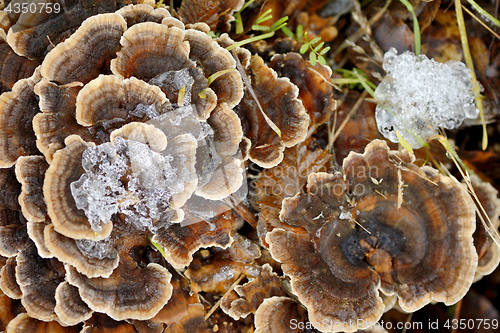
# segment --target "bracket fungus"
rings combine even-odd
[[[249,152],[249,159],[261,167],[268,168],[278,165],[283,159],[283,152],[285,148],[294,146],[305,139],[310,120],[302,102],[298,97],[299,91],[296,85],[292,84],[288,78],[279,78],[274,70],[265,65],[263,59],[256,55],[251,57],[249,67],[247,71],[252,84],[252,88],[259,103],[256,102],[252,94],[246,89],[240,104],[234,108],[242,122],[244,136],[251,140],[251,146]],[[270,126],[271,121],[277,129]],[[276,131],[281,132],[280,136]]]
[[[306,183],[308,175],[314,172],[326,172],[332,156],[318,146],[310,136],[303,142],[293,147],[285,149],[283,161],[279,165],[272,168],[263,170],[255,184],[256,192],[254,196],[255,204],[259,207],[260,211],[257,227],[257,232],[263,245],[269,247],[265,240],[266,234],[276,227],[284,228],[288,226],[279,220],[279,215],[281,208],[283,199],[294,196]]]
[[[77,287],[81,299],[94,311],[105,313],[115,320],[132,319],[150,319],[159,312],[168,301],[172,294],[172,287],[170,284],[171,275],[166,268],[154,263],[150,263],[146,268],[139,268],[130,258],[125,258],[109,278],[90,278],[78,273],[72,266],[66,266],[67,272],[66,276],[69,283]]]
[[[273,272],[271,266],[268,264],[264,264],[260,273],[257,277],[245,284],[236,286],[233,291],[226,293],[222,299],[221,306],[222,310],[231,317],[236,320],[247,317],[251,313],[255,314],[257,310],[265,299],[272,297],[282,296],[286,296],[286,292],[281,284],[282,279]]]
[[[145,22],[150,22],[161,23],[165,18],[172,17],[166,8],[155,8],[149,5],[145,4],[131,4],[122,8],[115,12],[123,17],[127,23],[128,28],[135,24]]]
[[[277,54],[273,56],[268,66],[275,70],[280,77],[288,77],[292,83],[296,85],[299,89],[299,98],[302,102],[311,120],[311,125],[318,126],[328,121],[337,104],[333,96],[333,88],[329,80],[332,74],[331,68],[318,63],[314,66],[308,61],[302,58],[300,54],[291,52],[286,54]]]
[[[16,179],[13,167],[6,169],[0,169],[0,187],[3,191],[0,195],[0,256],[11,257],[17,255],[19,251],[23,249],[29,241],[26,231],[26,220],[21,211],[18,201],[18,197],[21,191],[20,185]]]
[[[233,236],[234,240],[229,249],[211,248],[210,252],[204,253],[198,252],[185,273],[186,277],[191,281],[191,288],[194,292],[221,293],[225,293],[230,287],[233,282],[242,274],[248,277],[255,277],[259,275],[260,271],[260,267],[255,263],[255,259],[259,258],[261,254],[260,248],[250,240],[236,233]]]
[[[235,226],[235,218],[232,212],[227,212],[218,216],[216,220],[212,222],[201,221],[187,226],[181,226],[181,224],[176,224],[160,230],[153,236],[152,240],[163,248],[167,260],[175,269],[181,269],[189,265],[193,259],[193,254],[201,248],[218,247],[225,249],[232,244],[233,239],[230,235]]]
[[[291,298],[282,296],[275,296],[265,299],[255,312],[255,333],[272,333],[299,332],[297,323],[311,324],[307,320],[307,313],[303,307]],[[312,324],[310,328],[313,329]]]
[[[123,17],[119,14],[111,13],[93,16],[85,20],[77,30],[71,36],[48,53],[42,64],[41,73],[43,77],[60,84],[66,84],[74,82],[80,82],[84,84],[101,74],[101,70],[105,70],[110,60],[115,57],[120,45],[120,39],[127,26]]]
[[[28,221],[35,222],[40,222],[44,221],[47,213],[42,189],[44,176],[48,166],[43,156],[27,156],[25,157],[20,157],[15,165],[15,169],[17,180],[22,184],[22,191],[18,199],[24,217],[26,217]]]
[[[32,127],[32,118],[39,112],[38,97],[34,92],[34,85],[41,79],[39,70],[35,70],[32,76],[28,78],[20,80],[14,84],[12,91],[4,93],[0,95],[0,168],[5,168],[14,165],[18,157],[37,154],[35,134]]]
[[[385,141],[374,140],[366,148],[364,154],[350,153],[343,163],[344,174],[313,173],[309,175],[306,190],[283,200],[280,220],[299,229],[292,231],[276,228],[265,236],[273,258],[281,262],[284,273],[290,277],[292,290],[307,309],[311,323],[319,323],[325,320],[332,323],[326,331],[342,331],[342,323],[352,324],[347,331],[355,331],[377,321],[385,309],[378,292],[379,288],[386,295],[397,295],[400,307],[405,311],[412,312],[433,301],[442,302],[450,306],[460,300],[470,288],[477,264],[477,255],[471,238],[475,228],[475,207],[466,189],[452,178],[442,176],[430,167],[419,167],[413,164],[414,157],[406,152],[390,151]]]
[[[54,311],[56,303],[54,296],[57,286],[64,281],[65,272],[62,263],[55,259],[43,259],[39,257],[37,250],[34,244],[30,244],[20,252],[16,258],[16,279],[22,293],[21,301],[30,317],[45,321],[56,320],[57,316]]]
[[[38,60],[30,60],[16,54],[7,43],[5,34],[0,28],[0,94],[4,92],[12,89],[14,85],[18,80],[30,77],[34,73],[35,68],[39,66],[41,62]]]
[[[500,249],[494,242],[492,238],[488,235],[489,231],[486,230],[478,215],[476,226],[476,230],[473,235],[474,239],[474,243],[479,257],[474,282],[480,280],[483,276],[488,275],[493,272],[494,269],[497,268],[500,262]],[[492,227],[497,230],[500,225],[500,200],[498,197],[498,191],[490,184],[482,181],[477,175],[474,174],[470,176],[470,180],[475,193],[491,223],[490,229]],[[487,221],[485,221],[487,225],[489,225]]]
[[[70,0],[62,3],[44,0],[42,1],[33,1],[31,0],[26,3],[28,9],[21,12],[13,11],[13,13],[18,13],[18,17],[8,32],[7,37],[9,43],[16,53],[31,59],[38,58],[43,58],[50,49],[64,40],[70,35],[88,18],[96,14],[113,12],[127,3],[146,3],[153,4],[154,2],[147,0],[130,1],[102,0],[89,2],[82,0]]]
[[[24,332],[37,333],[78,333],[79,329],[78,327],[64,327],[55,321],[50,321],[48,322],[39,320],[31,317],[26,313],[20,313],[10,322],[6,328],[6,332],[11,332],[20,333]]]

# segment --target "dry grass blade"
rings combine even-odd
[[[219,308],[222,301],[224,294],[223,296],[219,298],[219,299],[214,305],[207,313],[204,318],[205,321]],[[226,294],[232,291],[241,281],[245,276],[246,275],[241,274],[239,277],[231,286],[227,291]]]
[[[255,101],[258,107],[266,122],[281,139],[281,131],[271,119],[265,114],[261,105],[253,89],[244,69],[242,66],[240,61],[237,55],[234,50],[231,50],[231,51],[236,62],[236,66],[241,75],[242,78],[245,84],[245,85],[252,97]]]
[[[470,71],[471,79],[474,86],[473,91],[474,89],[475,99],[476,105],[479,110],[483,130],[482,149],[486,150],[488,143],[488,137],[484,115],[484,111],[483,107],[482,98],[480,95],[481,89],[476,78],[474,67],[469,45],[468,40],[462,9],[461,3],[459,0],[455,0],[455,7],[462,46],[465,62]]]
[[[330,131],[331,137],[329,137],[329,141],[327,146],[326,147],[326,151],[330,152],[330,154],[334,143],[352,116],[355,114],[362,104],[367,96],[368,93],[365,89],[362,94],[360,96],[351,110],[340,125],[337,131],[333,132],[333,129]]]
[[[348,47],[349,46],[347,40],[351,42],[355,42],[365,34],[365,29],[361,26],[355,33],[347,38],[333,53],[331,57],[333,59],[342,51]],[[372,17],[368,20],[368,25],[371,26],[377,22],[383,15],[386,11],[390,4],[391,4],[392,0],[387,0],[383,8],[379,11]]]
[[[480,19],[472,12],[466,7],[462,4],[462,8],[472,17],[486,29],[498,39],[500,39],[500,36],[495,32],[486,24]]]
[[[464,164],[461,160],[458,155],[449,142],[444,136],[440,135],[435,135],[428,139],[431,140],[436,140],[440,142],[446,150],[459,171],[465,182],[467,187],[467,189],[473,200],[476,207],[476,210],[483,225],[488,234],[492,238],[496,245],[500,247],[500,236],[498,232],[489,218],[484,208],[480,202],[475,192],[470,179],[468,171]],[[460,182],[454,177],[450,173],[445,166],[441,164],[442,169],[446,171],[448,175],[458,183]]]

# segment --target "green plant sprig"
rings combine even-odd
[[[242,34],[244,30],[243,23],[241,15],[242,11],[246,9],[249,5],[253,3],[256,0],[250,0],[244,4],[240,10],[234,13],[236,28],[236,33],[238,34]]]
[[[166,254],[164,250],[161,245],[153,241],[151,237],[150,236],[150,241],[153,246],[159,251],[164,258],[166,257]]]
[[[414,42],[414,47],[415,53],[418,57],[421,53],[421,35],[418,20],[413,8],[411,4],[408,0],[400,0],[400,1],[411,13],[413,17],[413,22]]]
[[[307,32],[304,33],[303,25],[298,24],[295,35],[288,27],[283,27],[282,30],[287,36],[303,44],[298,52],[301,54],[305,54],[309,49],[309,60],[314,67],[318,61],[321,65],[326,65],[326,61],[324,56],[330,49],[330,47],[323,48],[325,44],[324,42],[321,42],[321,37],[317,37],[311,40],[310,41],[307,35]]]
[[[485,17],[491,22],[498,27],[500,27],[500,21],[494,17],[476,3],[475,1],[471,0],[467,0],[472,7],[474,9],[479,13]]]
[[[252,25],[252,30],[257,31],[266,32],[266,33],[245,39],[227,47],[226,46],[226,50],[230,51],[235,48],[257,41],[269,38],[273,36],[279,30],[283,29],[287,24],[288,16],[281,18],[270,26],[265,26],[260,24],[272,18],[272,9],[269,9],[256,19],[256,24]],[[241,25],[241,30],[239,30],[237,22],[237,32],[239,31],[243,32],[243,29]],[[241,12],[239,18],[241,21]]]
[[[350,70],[340,68],[335,70],[343,75],[343,78],[334,79],[330,79],[331,83],[337,85],[348,84],[352,85],[349,87],[352,89],[359,84],[373,97],[374,91],[377,87],[374,83],[370,81],[366,73],[363,71],[357,68]]]

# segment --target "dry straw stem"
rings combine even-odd
[[[488,138],[484,116],[483,103],[482,105],[481,89],[476,78],[473,62],[469,46],[461,4],[460,0],[455,0],[455,6],[457,18],[457,22],[460,34],[463,51],[465,62],[470,71],[471,76],[471,80],[474,86],[473,90],[475,95],[475,99],[476,105],[480,112],[480,117],[483,129],[482,149],[486,150],[488,143]]]
[[[480,19],[471,11],[465,6],[462,3],[462,8],[472,17],[486,29],[498,39],[500,39],[500,36],[495,32],[485,23]]]
[[[366,34],[367,27],[360,27],[355,33],[350,36],[344,41],[342,43],[334,52],[331,57],[333,59],[342,51],[349,46],[347,40],[354,43],[355,42],[364,35]],[[383,8],[379,11],[372,17],[368,20],[368,27],[369,27],[376,23],[383,15],[389,6],[391,4],[392,0],[387,0]]]
[[[266,122],[277,135],[281,138],[281,131],[271,119],[267,116],[263,110],[261,105],[253,89],[244,69],[243,68],[239,59],[234,50],[231,50],[233,57],[235,60],[237,69],[240,73],[244,83],[249,92],[255,101],[258,107]]]
[[[331,152],[334,143],[346,125],[350,119],[357,111],[360,107],[361,105],[364,101],[368,93],[365,89],[360,96],[351,110],[340,125],[336,132],[334,133],[335,122],[333,125],[333,127],[330,132],[330,136],[328,144],[325,150]]]
[[[232,291],[241,281],[245,276],[244,274],[241,274],[238,279],[234,282],[223,296],[219,298],[219,299],[209,311],[205,316],[204,318],[205,322],[219,307],[221,303],[224,296]]]
[[[498,232],[489,218],[484,208],[480,202],[475,192],[469,177],[469,172],[464,164],[461,160],[456,152],[451,145],[447,138],[441,135],[436,135],[429,138],[428,140],[436,140],[440,142],[446,150],[449,156],[452,160],[456,166],[466,183],[467,189],[473,200],[476,208],[477,213],[485,229],[493,240],[496,245],[500,247],[500,236]],[[445,166],[441,164],[441,169],[446,171],[449,177],[459,183],[457,179],[452,175]]]

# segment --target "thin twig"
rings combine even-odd
[[[414,313],[409,313],[406,320],[404,327],[401,333],[406,333],[407,329],[408,326],[405,324],[411,322],[413,314]]]
[[[498,39],[500,39],[500,36],[496,33],[486,24],[480,19],[472,12],[466,7],[462,4],[462,8],[470,15],[479,23],[485,28]]]
[[[226,292],[214,305],[208,312],[205,316],[204,318],[205,322],[219,307],[221,303],[223,298],[225,295],[233,290],[245,276],[244,274],[241,274],[238,279],[234,282]]]
[[[349,113],[348,113],[346,117],[340,125],[336,132],[335,132],[333,136],[329,141],[328,146],[327,144],[326,150],[329,151],[340,134],[350,119],[357,111],[360,107],[361,105],[364,101],[368,93],[366,90],[364,90]]]
[[[235,202],[233,195],[231,195],[224,199],[224,202],[230,206],[241,218],[248,223],[255,229],[257,229],[257,218],[255,214],[252,210],[250,210],[252,209],[242,202],[238,203]]]
[[[392,0],[387,0],[386,3],[383,8],[372,17],[368,20],[368,25],[371,26],[377,22],[382,16],[385,12],[389,6],[391,4]],[[365,34],[365,29],[362,28],[364,27],[360,27],[355,33],[347,38],[350,42],[355,42],[361,37]],[[348,44],[345,40],[334,52],[331,57],[332,58],[334,59],[338,54],[346,48],[348,47]]]
[[[234,49],[232,50],[231,50],[233,57],[235,60],[237,69],[240,73],[244,83],[248,91],[252,97],[255,101],[258,107],[266,122],[280,138],[281,136],[281,130],[274,123],[265,113],[253,89],[244,69]]]

